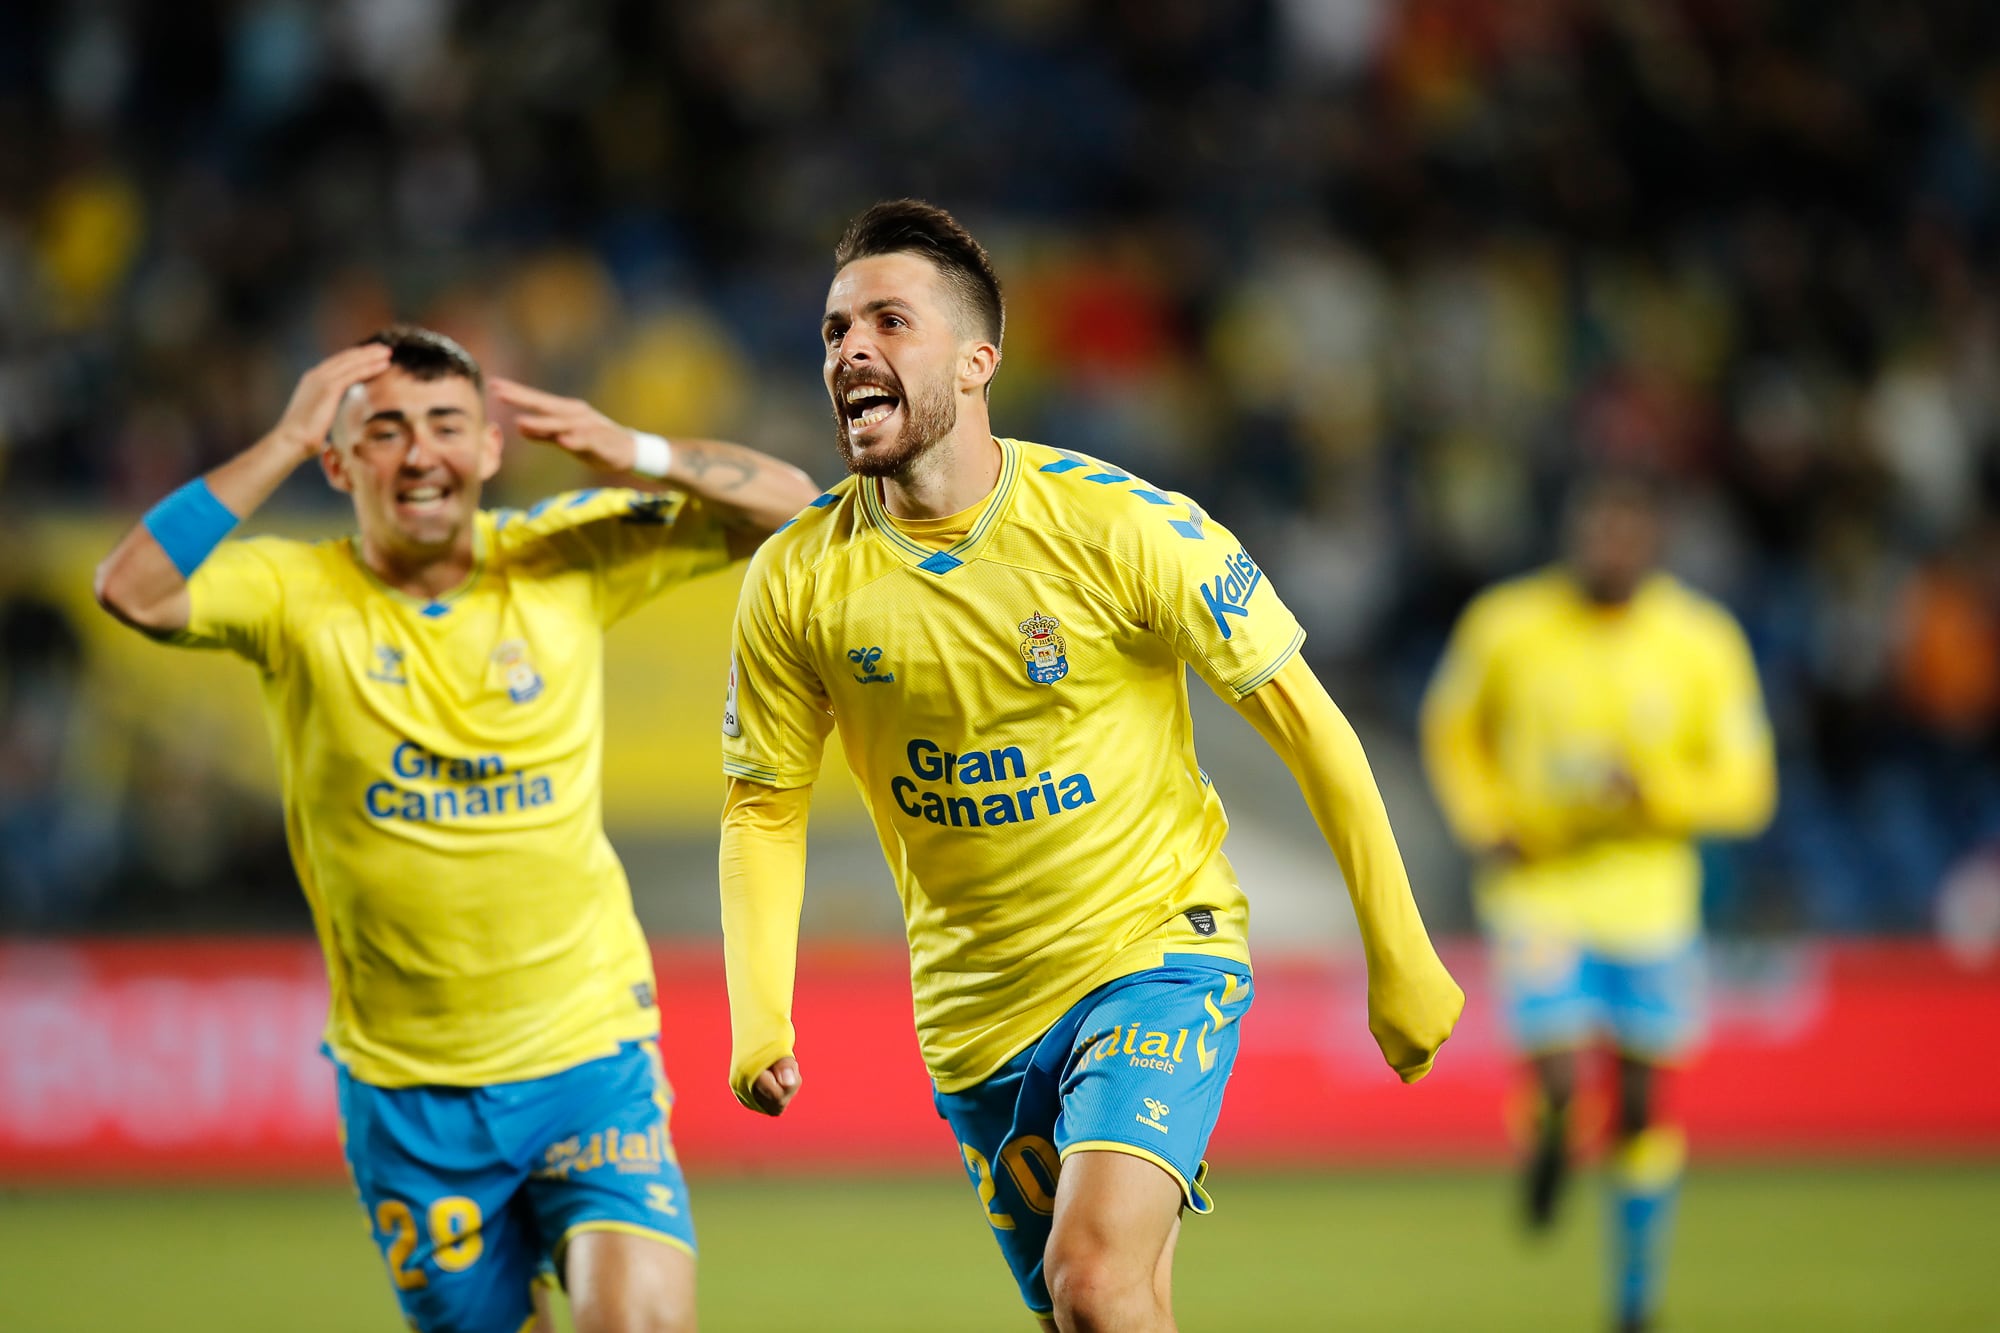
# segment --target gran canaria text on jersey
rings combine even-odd
[[[1039,816],[1058,815],[1095,802],[1096,797],[1087,775],[1076,772],[1055,780],[1051,771],[1042,771],[1030,782],[1023,752],[1016,746],[956,753],[920,737],[909,742],[905,754],[914,777],[898,775],[888,784],[898,807],[910,817],[953,827],[980,827],[1031,821]],[[953,787],[979,786],[1007,782],[1029,783],[1015,791],[994,791],[979,795],[963,795],[919,785],[917,780]]]
[[[377,780],[363,791],[364,808],[373,819],[418,822],[441,822],[514,813],[549,804],[555,799],[551,779],[509,768],[501,755],[489,754],[466,758],[435,755],[408,741],[397,744],[390,757],[391,770],[398,778],[441,783],[434,790]]]

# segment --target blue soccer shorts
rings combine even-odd
[[[517,1333],[533,1313],[532,1285],[550,1274],[573,1235],[595,1229],[646,1235],[692,1254],[695,1246],[686,1186],[668,1134],[672,1093],[661,1069],[656,1042],[625,1043],[616,1053],[539,1079],[469,1088],[433,1086],[378,1088],[338,1072],[338,1091],[345,1155],[407,1320],[422,1333]]]
[[[1690,941],[1655,954],[1635,957],[1614,956],[1553,933],[1520,931],[1501,934],[1495,941],[1496,976],[1510,1032],[1521,1049],[1531,1055],[1550,1054],[1608,1041],[1622,1054],[1657,1063],[1674,1064],[1691,1050],[1700,1037],[1703,970],[1699,941]]]
[[[1103,1150],[1131,1154],[1159,1165],[1180,1185],[1187,1207],[1200,1214],[1210,1211],[1203,1157],[1238,1049],[1239,1021],[1252,1001],[1250,969],[1228,959],[1168,953],[1164,965],[1110,981],[1081,999],[1039,1039],[987,1080],[965,1091],[937,1094],[936,1105],[959,1141],[964,1166],[1026,1304],[1040,1316],[1053,1309],[1043,1270],[1061,1161],[1074,1151]]]

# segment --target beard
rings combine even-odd
[[[852,475],[877,478],[903,476],[911,466],[953,430],[956,424],[956,399],[950,384],[939,382],[913,396],[901,385],[903,421],[893,441],[871,445],[865,455],[856,450],[843,408],[838,402],[835,406],[836,444],[844,465]],[[837,386],[844,396],[846,384]]]

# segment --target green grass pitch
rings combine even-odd
[[[1512,1229],[1511,1181],[1493,1172],[1223,1174],[1216,1215],[1186,1225],[1176,1274],[1182,1328],[1240,1333],[1365,1330],[1587,1333],[1599,1329],[1599,1200],[1580,1188],[1557,1235],[1532,1246]],[[337,1187],[247,1190],[0,1191],[0,1327],[46,1333],[392,1332],[401,1327],[357,1204]],[[1664,1329],[1706,1333],[1918,1329],[1931,1333],[2000,1329],[2000,1271],[1993,1259],[2000,1163],[1908,1167],[1712,1168],[1695,1173],[1685,1193]],[[950,1333],[1030,1330],[968,1187],[944,1172],[934,1179],[693,1181],[703,1252],[701,1309],[706,1333],[784,1330]]]

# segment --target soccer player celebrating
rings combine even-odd
[[[316,920],[332,987],[326,1047],[336,1064],[345,1153],[407,1318],[426,1333],[511,1333],[549,1318],[539,1274],[551,1263],[565,1279],[579,1333],[693,1328],[695,1251],[684,1182],[672,1148],[649,953],[601,818],[603,630],[673,585],[745,555],[816,492],[799,471],[736,445],[635,435],[580,403],[501,381],[498,396],[521,411],[520,430],[602,469],[666,485],[665,494],[618,488],[563,495],[526,511],[480,511],[481,488],[501,464],[501,429],[486,416],[480,367],[452,340],[417,328],[391,328],[305,373],[276,427],[252,447],[157,505],[98,569],[97,596],[118,619],[174,644],[231,649],[258,667],[279,761],[293,861]],[[341,541],[222,540],[302,463],[312,458],[353,502],[359,533]]]
[[[878,204],[853,221],[840,243],[821,328],[838,448],[851,474],[758,553],[741,594],[724,728],[723,921],[733,1025],[732,1086],[744,1105],[775,1116],[802,1087],[790,1017],[809,800],[827,731],[836,724],[904,903],[921,1048],[984,1213],[1031,1310],[1059,1330],[1171,1330],[1170,1266],[1182,1208],[1208,1212],[1203,1159],[1252,995],[1245,895],[1221,850],[1227,820],[1193,750],[1185,665],[1236,706],[1288,763],[1345,873],[1368,955],[1370,1026],[1389,1064],[1408,1082],[1428,1071],[1464,1002],[1426,937],[1383,806],[1355,735],[1298,654],[1304,635],[1242,543],[1190,501],[1081,454],[992,435],[986,393],[1001,359],[1002,294],[985,251],[947,212],[910,200]]]
[[[1424,703],[1426,763],[1456,836],[1481,860],[1477,895],[1514,1037],[1532,1062],[1540,1096],[1526,1183],[1527,1220],[1538,1229],[1550,1223],[1567,1169],[1568,1121],[1580,1050],[1606,1040],[1618,1056],[1619,1109],[1611,1172],[1613,1291],[1618,1328],[1644,1329],[1657,1304],[1666,1230],[1684,1157],[1683,1136],[1655,1113],[1656,1070],[1685,1056],[1696,1034],[1700,873],[1693,838],[1752,835],[1769,820],[1775,792],[1772,744],[1752,660],[1741,631],[1725,610],[1654,568],[1662,534],[1658,500],[1645,478],[1609,472],[1583,481],[1571,504],[1567,563],[1487,590],[1463,614]]]

